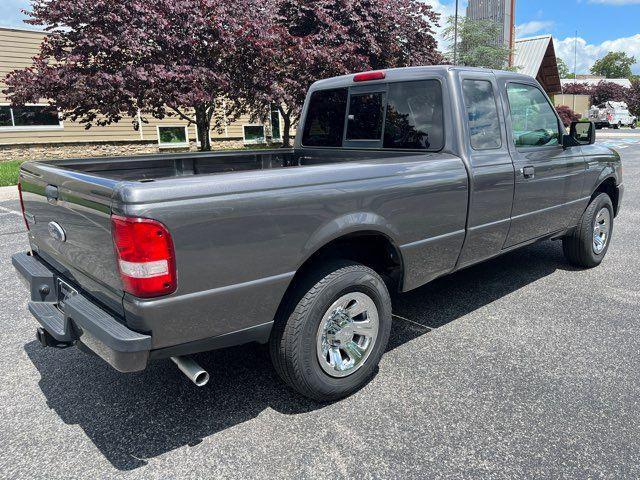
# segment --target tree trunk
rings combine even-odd
[[[290,111],[285,111],[282,107],[278,107],[283,120],[283,124],[282,141],[282,148],[291,148],[290,128],[291,130],[291,118]]]
[[[210,129],[211,117],[206,106],[207,105],[198,105],[195,109],[196,126],[198,133],[198,138],[200,142],[200,151],[211,151],[210,133]]]

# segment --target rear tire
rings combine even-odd
[[[563,251],[567,260],[574,265],[584,268],[592,268],[600,264],[607,252],[613,232],[614,220],[613,206],[610,198],[606,193],[601,193],[592,200],[586,209],[572,234],[563,238]]]
[[[320,267],[303,277],[276,318],[270,341],[270,351],[273,364],[280,377],[291,387],[303,395],[319,402],[333,401],[349,395],[364,386],[371,378],[387,345],[391,326],[391,300],[384,282],[376,272],[366,266],[348,261],[333,261]],[[369,329],[375,316],[377,317],[375,335]],[[348,312],[355,312],[366,307],[367,311],[352,317]],[[323,359],[324,346],[328,350]],[[355,329],[361,331],[362,335],[355,333]]]

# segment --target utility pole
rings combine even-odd
[[[575,31],[574,42],[574,80],[577,80],[577,30]]]
[[[454,55],[453,64],[457,66],[457,40],[458,32],[457,34],[458,26],[458,6],[459,0],[456,0],[455,5],[455,9],[454,30]]]
[[[577,81],[577,30],[575,31],[574,42],[574,82]],[[576,94],[574,92],[573,97],[573,109],[575,113]]]

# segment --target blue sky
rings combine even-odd
[[[610,50],[623,51],[635,56],[638,61],[633,68],[634,73],[640,74],[640,0],[516,0],[516,24],[518,28],[518,35],[522,37],[549,33],[554,36],[557,54],[573,69],[573,52],[577,30],[578,59],[577,67],[578,73],[587,73],[592,64]],[[22,23],[24,17],[19,9],[28,7],[28,0],[0,0],[0,25],[7,26],[29,27]],[[446,16],[452,14],[454,9],[454,0],[422,0],[434,6],[435,10]],[[464,14],[467,0],[460,0],[460,12]]]
[[[553,34],[557,55],[564,59],[568,66],[573,70],[574,60],[574,49],[577,29],[577,73],[589,73],[589,69],[597,59],[602,57],[609,51],[623,51],[635,57],[638,61],[632,68],[635,74],[640,74],[640,0],[516,0],[516,15],[517,37],[524,37],[545,34]],[[424,0],[445,16],[454,12],[454,0]],[[460,13],[465,14],[467,0],[460,0]]]

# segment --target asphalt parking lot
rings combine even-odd
[[[16,200],[0,200],[0,290],[2,294],[0,320],[0,478],[219,478],[306,478],[329,477],[382,478],[640,478],[640,466],[640,141],[607,139],[623,156],[626,193],[608,254],[600,268],[578,271],[565,263],[559,242],[542,242],[448,277],[397,298],[390,346],[374,379],[354,396],[330,405],[317,405],[288,390],[275,375],[264,348],[252,345],[197,356],[213,378],[205,388],[193,387],[169,360],[157,362],[141,373],[122,375],[97,358],[72,350],[43,349],[34,339],[36,323],[26,309],[26,292],[11,267],[10,255],[27,247]]]

